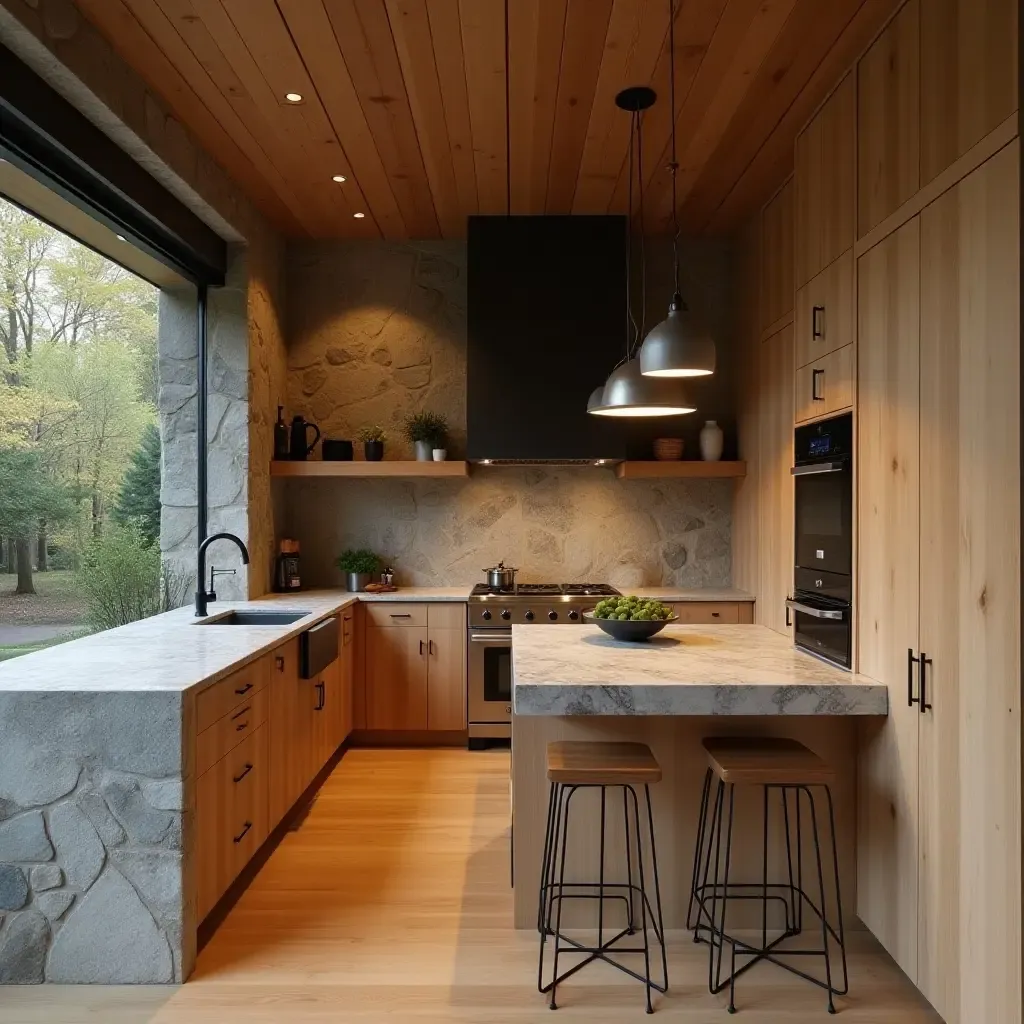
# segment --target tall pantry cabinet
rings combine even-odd
[[[1019,145],[1015,140],[863,255],[858,264],[858,480],[860,670],[890,686],[890,716],[867,732],[862,752],[858,815],[858,914],[949,1024],[1020,1020],[1020,961],[1019,472]]]

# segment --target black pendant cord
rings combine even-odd
[[[511,139],[510,120],[511,122],[510,107],[509,17],[509,6],[510,0],[505,0],[504,9],[504,42],[506,123],[505,130],[506,154],[506,216],[511,216],[511,163],[510,159]]]
[[[640,329],[634,343],[634,354],[642,339],[646,337],[646,263],[644,207],[643,151],[642,140],[642,127],[643,111],[637,113],[637,180],[639,191],[638,207],[640,230],[641,293],[641,318]]]
[[[670,90],[671,144],[671,160],[670,165],[673,226],[673,279],[674,285],[673,304],[682,305],[680,285],[679,247],[679,229],[677,195],[677,177],[678,167],[676,133],[676,117],[675,57],[674,36],[674,16],[675,0],[669,0],[669,56]]]
[[[639,111],[632,111],[630,121],[630,134],[628,164],[627,234],[626,245],[626,298],[627,316],[625,357],[617,365],[621,365],[629,359],[639,337],[639,332],[632,306],[632,218],[634,159],[634,143],[639,117]]]

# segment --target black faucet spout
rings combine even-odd
[[[197,617],[205,617],[207,613],[207,603],[213,597],[204,588],[206,551],[213,542],[219,540],[229,540],[236,544],[241,553],[242,564],[249,564],[249,554],[243,541],[235,535],[227,532],[220,532],[212,535],[204,539],[199,546],[197,556],[197,590],[195,594],[195,613]]]

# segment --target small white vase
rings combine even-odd
[[[446,461],[447,457],[447,450],[440,448],[433,448],[432,453],[433,461],[438,462]]]
[[[432,447],[429,441],[414,441],[415,455],[417,461],[431,461],[431,453]]]
[[[707,420],[700,433],[700,446],[702,461],[717,461],[721,459],[723,448],[723,432],[715,420]]]

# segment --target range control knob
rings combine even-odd
[[[490,620],[492,616],[490,611],[485,609],[481,614],[481,618],[486,621]]]
[[[554,610],[550,610],[548,613],[549,620],[554,621],[558,619],[558,613]]]
[[[526,621],[533,621],[535,617],[533,611],[529,610],[524,612],[524,617]]]
[[[572,621],[578,621],[579,617],[579,612],[574,609],[569,611],[568,618]]]
[[[502,619],[506,621],[510,619],[511,615],[509,609],[503,609],[500,614]]]

